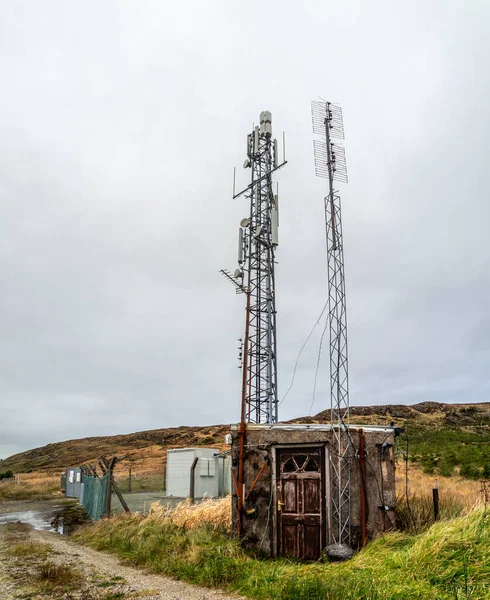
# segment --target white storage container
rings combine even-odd
[[[217,456],[220,450],[209,448],[181,448],[167,451],[167,461],[166,492],[167,496],[185,498],[190,495],[190,472],[194,459],[199,458],[194,473],[194,497],[197,499],[205,496],[216,497],[230,493],[230,462],[228,458]]]

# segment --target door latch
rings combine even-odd
[[[284,502],[283,502],[280,500],[278,500],[278,511],[282,511],[282,507],[284,506]]]

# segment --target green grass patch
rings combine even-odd
[[[72,538],[79,542],[88,544],[99,550],[106,550],[161,574],[203,586],[218,587],[260,600],[329,600],[411,600],[420,598],[426,600],[450,600],[466,598],[490,599],[490,520],[480,511],[473,511],[470,515],[436,523],[426,531],[417,535],[399,532],[389,534],[372,542],[349,562],[341,564],[316,563],[312,564],[300,564],[293,561],[265,559],[248,555],[236,540],[223,533],[214,532],[204,527],[186,532],[179,528],[152,518],[137,516],[123,516],[82,527]]]
[[[8,550],[8,554],[15,557],[20,558],[44,558],[51,552],[51,548],[49,544],[33,542],[21,542],[11,546]]]

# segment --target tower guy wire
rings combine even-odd
[[[320,314],[303,344],[300,349],[296,359],[290,384],[288,388],[283,397],[279,403],[279,407],[283,403],[286,398],[291,390],[293,386],[297,369],[301,355],[303,351],[308,343],[316,328],[319,324],[323,315],[328,307],[328,299],[327,299]]]

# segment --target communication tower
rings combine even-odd
[[[347,182],[347,173],[344,148],[337,143],[333,144],[332,139],[344,140],[344,131],[341,107],[325,101],[312,101],[313,133],[318,137],[314,141],[315,170],[317,176],[328,179],[328,194],[324,199],[327,253],[328,292],[330,347],[330,377],[331,421],[333,432],[333,447],[330,454],[332,469],[332,535],[335,543],[350,544],[350,473],[351,443],[349,431],[349,401],[346,304],[341,210],[341,199],[334,186],[335,181]]]
[[[236,194],[234,175],[233,199],[243,196],[249,200],[249,215],[241,221],[238,234],[238,267],[232,276],[226,271],[221,272],[233,282],[238,293],[245,293],[247,297],[247,310],[245,334],[241,353],[243,364],[242,399],[243,420],[254,423],[276,423],[278,419],[275,275],[275,252],[279,242],[278,237],[279,218],[278,203],[278,194],[273,191],[272,174],[286,164],[283,145],[282,162],[279,157],[277,140],[272,138],[272,120],[270,111],[262,111],[260,115],[260,125],[255,126],[246,141],[246,158],[242,167],[250,170],[250,182],[245,189]]]

